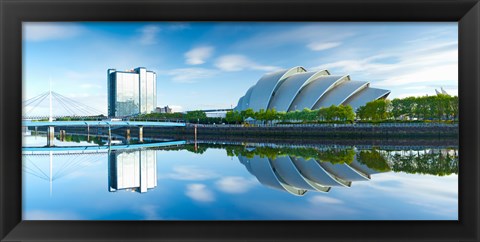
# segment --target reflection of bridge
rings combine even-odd
[[[107,150],[105,151],[118,150],[138,149],[145,148],[160,147],[176,145],[182,145],[186,143],[185,141],[167,141],[169,142],[153,143],[149,143],[133,144],[125,145],[103,146],[61,146],[47,147],[49,146],[43,147],[23,147],[21,151],[53,151],[58,152],[65,151],[69,152],[70,151],[96,151]]]
[[[141,192],[146,192],[148,188],[152,188],[156,186],[156,159],[155,150],[150,150],[145,148],[163,147],[181,145],[185,144],[185,141],[170,141],[167,142],[125,145],[107,146],[79,146],[57,147],[26,147],[22,148],[23,164],[23,172],[30,174],[40,179],[50,182],[50,196],[52,193],[53,181],[66,176],[82,168],[96,163],[108,155],[109,169],[109,191],[114,191],[122,189],[131,189]],[[54,171],[54,156],[68,157],[63,163],[59,164]],[[37,158],[49,156],[48,168],[46,163],[38,162]]]
[[[151,127],[158,126],[176,126],[181,127],[185,126],[185,123],[167,122],[152,122],[130,121],[54,121],[50,122],[28,121],[22,121],[22,126],[29,127],[52,126],[105,126],[109,127],[114,126],[153,126]]]

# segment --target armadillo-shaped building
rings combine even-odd
[[[324,70],[313,72],[308,72],[304,67],[295,67],[290,69],[277,71],[266,74],[253,86],[249,88],[245,95],[239,99],[237,107],[234,109],[239,111],[251,108],[255,111],[273,109],[280,111],[288,111],[303,110],[305,107],[312,110],[333,105],[350,105],[355,110],[359,107],[364,105],[368,102],[387,97],[390,93],[389,90],[374,88],[370,87],[370,82],[351,80],[350,75],[331,75],[328,70]]]

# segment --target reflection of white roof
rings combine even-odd
[[[337,186],[350,187],[353,181],[362,181],[370,179],[370,175],[377,172],[359,163],[355,159],[350,165],[346,164],[334,164],[327,162],[320,162],[314,159],[310,159],[306,160],[301,158],[286,156],[280,156],[275,159],[271,159],[264,157],[256,156],[250,159],[243,156],[238,156],[240,161],[252,175],[254,175],[261,184],[279,190],[286,191],[295,195],[303,195],[309,190],[324,192],[328,192],[332,186]]]
[[[301,110],[305,108],[316,109],[332,105],[349,104],[355,109],[366,104],[368,102],[381,98],[385,98],[390,92],[389,90],[379,89],[369,87],[369,82],[363,82],[351,81],[349,75],[341,76],[333,76],[326,70],[315,72],[308,72],[302,67],[295,67],[288,70],[283,70],[270,73],[263,76],[254,86],[250,87],[244,96],[240,98],[236,110],[243,110],[251,108],[255,111],[270,109],[274,108],[278,111],[286,111]]]
[[[370,174],[368,175],[379,173],[379,171],[377,171],[368,167],[367,165],[360,163],[357,159],[357,155],[355,155],[355,159],[354,160],[350,165],[352,167],[356,169],[356,170],[365,174]]]
[[[311,180],[323,185],[328,186],[345,186],[349,187],[351,184],[351,182],[340,179],[337,176],[326,171],[316,160],[312,159],[306,160],[302,158],[293,158],[294,162],[296,166],[297,166],[304,176]]]
[[[268,158],[262,158],[256,155],[252,160],[239,156],[239,158],[242,157],[241,160],[244,165],[247,166],[247,170],[256,177],[259,182],[264,185],[272,188],[281,190],[286,191],[294,195],[301,195],[305,194],[306,190],[302,189],[296,188],[286,183],[280,177],[280,180],[278,176],[273,169]]]
[[[353,168],[347,164],[333,164],[329,162],[320,162],[320,165],[331,174],[334,174],[338,177],[344,180],[355,181],[369,180],[370,178],[368,175],[358,171]]]
[[[323,192],[328,192],[330,189],[330,187],[319,184],[316,183],[303,176],[295,166],[292,160],[289,156],[283,156],[271,161],[275,171],[285,182],[295,187],[301,188],[307,190],[315,190]]]

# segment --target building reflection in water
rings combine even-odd
[[[260,183],[268,187],[288,192],[295,195],[302,196],[309,190],[321,192],[328,192],[331,188],[336,186],[345,187],[350,187],[353,181],[366,181],[371,179],[370,175],[381,172],[376,171],[357,161],[356,156],[351,164],[335,164],[328,162],[317,161],[316,159],[307,159],[289,156],[281,156],[273,159],[256,155],[251,159],[239,154],[238,158],[251,174],[255,176]]]
[[[109,191],[112,192],[119,190],[136,191],[134,192],[144,193],[151,189],[155,188],[157,185],[157,166],[156,151],[145,149],[146,150],[122,151],[111,151],[109,154]]]
[[[226,147],[228,153],[233,153],[251,174],[264,186],[287,192],[294,195],[303,196],[307,191],[328,192],[334,187],[350,187],[353,182],[369,181],[372,174],[394,171],[397,172],[418,173],[436,175],[449,175],[458,171],[458,155],[456,150],[403,151],[389,151],[345,149],[343,153],[334,150],[333,155],[322,157],[303,157],[277,149],[270,148],[275,155],[267,157],[268,150],[249,149],[238,146],[230,146],[246,153],[236,153]],[[109,152],[109,191],[114,192],[118,190],[124,190],[144,193],[157,186],[157,165],[156,150],[142,149]],[[180,146],[178,150],[186,149],[192,152],[189,148]],[[341,158],[334,162],[329,159]],[[323,154],[328,153],[330,149],[326,149]],[[317,150],[319,155],[323,153]]]

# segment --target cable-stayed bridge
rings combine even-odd
[[[88,135],[90,127],[108,127],[108,133],[109,141],[111,141],[111,132],[112,126],[117,127],[134,127],[138,128],[139,142],[143,141],[143,126],[154,127],[162,126],[177,127],[185,126],[185,123],[173,122],[159,122],[137,121],[125,121],[112,119],[108,121],[101,111],[58,93],[49,90],[27,100],[23,101],[23,117],[22,126],[27,129],[30,127],[39,127],[48,126],[47,137],[47,146],[53,146],[55,131],[55,127],[86,127]],[[67,119],[72,119],[77,121],[71,121]]]
[[[104,112],[90,106],[84,104],[73,99],[53,91],[47,91],[22,102],[23,109],[23,119],[34,119],[59,118],[72,117],[77,118],[96,117],[100,118],[103,117]]]

